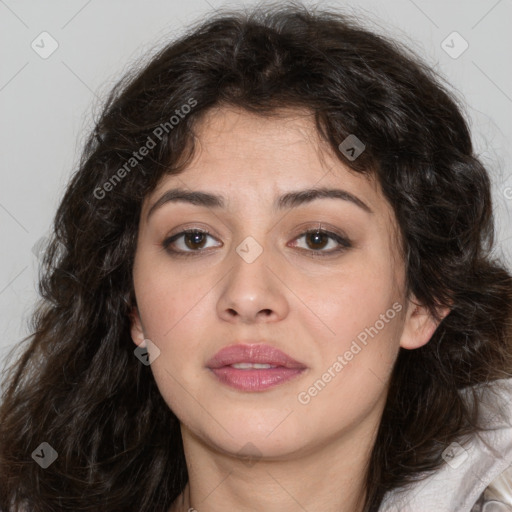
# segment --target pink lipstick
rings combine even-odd
[[[233,388],[244,391],[254,392],[261,391],[285,382],[301,374],[307,367],[271,345],[261,344],[238,344],[229,346],[222,349],[205,364],[216,376],[223,383]]]

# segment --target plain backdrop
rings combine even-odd
[[[255,2],[210,0],[103,0],[0,0],[0,141],[0,235],[1,239],[0,284],[0,368],[8,351],[28,334],[28,319],[37,298],[38,258],[37,248],[50,229],[55,211],[71,174],[76,168],[85,136],[91,128],[93,115],[98,112],[108,91],[126,70],[145,53],[163,45],[182,33],[187,25],[224,7],[248,6]],[[512,76],[510,64],[512,0],[385,0],[341,0],[325,2],[304,2],[313,5],[335,7],[346,13],[358,15],[370,28],[400,40],[420,55],[452,84],[454,93],[466,104],[465,111],[472,129],[475,147],[492,175],[499,252],[512,268],[512,177],[511,162]]]

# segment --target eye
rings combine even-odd
[[[190,230],[185,230],[168,238],[163,241],[162,245],[167,251],[177,255],[194,252],[199,252],[207,247],[206,245],[206,241],[208,237],[212,238],[208,231],[196,229],[188,229]],[[178,248],[177,250],[170,247],[174,244]]]
[[[351,242],[345,237],[335,233],[321,229],[316,228],[306,231],[294,240],[305,239],[307,247],[303,249],[315,256],[326,256],[341,252],[352,246]],[[195,253],[199,254],[208,248],[207,239],[212,237],[207,230],[195,229],[188,229],[169,237],[162,242],[162,247],[168,252],[178,256],[187,256]],[[329,242],[331,246],[330,250],[323,250],[329,247]]]
[[[304,239],[307,247],[305,249],[313,253],[314,256],[321,255],[328,255],[341,252],[352,246],[350,241],[346,238],[335,233],[321,229],[312,229],[307,231],[295,239],[296,240]],[[330,250],[323,250],[329,247],[329,243],[331,243]]]

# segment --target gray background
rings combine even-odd
[[[237,7],[254,3],[241,1],[191,0],[184,2],[157,0],[124,1],[74,0],[30,1],[0,0],[0,124],[2,147],[0,154],[0,235],[1,239],[0,292],[0,367],[8,351],[28,333],[28,319],[37,296],[38,258],[34,246],[47,235],[59,200],[72,171],[76,168],[84,137],[91,127],[93,113],[98,112],[103,98],[123,72],[146,52],[181,34],[186,25],[225,6]],[[492,174],[497,225],[498,251],[512,268],[512,178],[511,163],[512,76],[510,64],[512,0],[462,0],[458,1],[390,0],[383,2],[372,0],[318,2],[358,15],[373,29],[402,40],[452,83],[456,95],[466,104],[465,110],[471,124],[475,147]],[[454,58],[464,48],[465,40],[469,46],[465,52]],[[47,57],[52,44],[59,47]],[[449,35],[455,31],[462,37]]]

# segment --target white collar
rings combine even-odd
[[[491,386],[476,387],[481,397],[482,413],[486,426],[493,429],[474,435],[470,440],[463,443],[464,447],[453,444],[452,449],[444,452],[447,462],[424,480],[409,485],[401,490],[387,492],[378,512],[470,512],[473,506],[490,483],[512,466],[512,378],[494,381]]]

